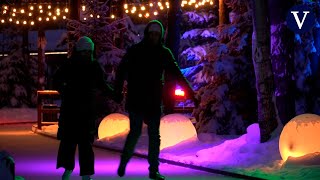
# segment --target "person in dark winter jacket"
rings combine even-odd
[[[76,43],[74,54],[71,58],[62,65],[54,75],[54,86],[59,92],[61,96],[61,107],[59,119],[59,125],[57,137],[60,141],[57,160],[57,168],[64,167],[65,171],[62,178],[68,180],[75,166],[75,160],[74,158],[77,145],[78,145],[80,172],[81,179],[90,179],[90,176],[94,174],[94,153],[92,148],[92,144],[94,140],[95,128],[96,108],[95,96],[98,89],[111,96],[114,90],[105,82],[104,72],[97,61],[93,59],[94,44],[90,38],[85,36],[80,38]]]
[[[124,176],[126,166],[133,154],[135,146],[141,133],[143,122],[144,122],[148,125],[149,147],[148,157],[149,167],[149,177],[152,179],[165,179],[165,177],[160,174],[158,169],[159,163],[158,159],[160,146],[160,132],[159,134],[160,119],[162,112],[161,106],[162,102],[162,89],[164,81],[164,73],[168,73],[173,74],[178,83],[186,90],[189,97],[194,98],[194,93],[188,82],[182,74],[170,50],[163,45],[164,30],[162,24],[158,21],[154,20],[149,22],[144,31],[144,37],[142,41],[128,49],[125,55],[119,65],[116,74],[115,88],[116,98],[115,100],[120,103],[123,98],[122,92],[124,81],[127,80],[126,110],[129,112],[130,126],[130,131],[127,137],[121,158],[120,164],[118,170],[118,174],[120,177]]]

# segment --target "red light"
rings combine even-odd
[[[175,91],[175,95],[178,96],[185,96],[185,95],[184,91],[180,89],[176,89]]]

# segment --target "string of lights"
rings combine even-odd
[[[38,23],[48,22],[62,20],[66,19],[69,15],[69,6],[67,2],[63,3],[62,2],[58,3],[34,3],[14,4],[2,5],[0,13],[0,24],[10,23],[20,25],[29,25],[34,26]],[[170,6],[168,0],[148,0],[137,3],[133,3],[126,1],[122,8],[124,12],[130,16],[136,16],[139,18],[153,18],[161,14],[167,13]],[[208,5],[213,6],[214,5],[213,0],[182,0],[181,5],[182,8],[197,8]],[[102,16],[98,15],[89,14],[80,20],[86,20],[90,18],[99,18]],[[88,8],[84,5],[81,5],[81,11],[86,12]],[[110,18],[115,19],[117,18],[115,14],[112,14],[112,7],[110,17]]]
[[[68,18],[67,17],[69,12],[68,5],[69,4],[48,4],[50,3],[40,4],[33,3],[31,4],[22,4],[18,6],[16,5],[4,5],[1,7],[1,11],[0,18],[1,24],[9,23],[13,23],[18,25],[20,24],[25,25],[29,25],[33,26],[40,22],[44,22],[55,21]]]

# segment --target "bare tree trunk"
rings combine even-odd
[[[284,125],[296,115],[295,110],[295,82],[293,78],[294,76],[294,34],[284,23],[286,19],[286,13],[294,4],[294,0],[288,0],[279,2],[278,0],[269,0],[269,9],[272,9],[272,13],[270,14],[271,28],[271,51],[272,67],[274,75],[275,87],[276,106],[278,111],[278,115],[283,125]]]
[[[258,106],[258,120],[260,128],[260,133],[261,137],[260,140],[262,143],[269,140],[272,132],[278,125],[276,120],[275,107],[273,100],[274,88],[274,84],[271,61],[270,56],[270,25],[268,13],[268,0],[253,0],[253,28],[254,30],[252,38],[252,55],[255,73],[256,81],[257,96]]]
[[[219,0],[219,25],[227,24],[228,22],[228,16],[227,7],[225,3],[224,4],[224,0]]]
[[[172,52],[177,62],[179,62],[179,58],[180,38],[180,33],[181,13],[182,13],[180,8],[181,2],[181,0],[171,0],[169,1],[170,5],[170,8],[168,12],[167,29],[166,45]],[[170,114],[174,112],[175,101],[173,92],[174,94],[175,85],[176,85],[174,81],[166,81],[164,88],[164,111],[166,114]],[[165,76],[166,79],[172,79],[171,75],[166,73]]]
[[[40,29],[38,31],[38,90],[44,90],[45,88],[45,51],[46,41],[45,32],[41,26]]]
[[[69,18],[73,20],[79,20],[80,18],[80,0],[69,0],[70,10],[70,16]],[[73,45],[77,39],[78,38],[73,35],[74,34],[68,33],[68,57],[70,57],[72,53],[73,49],[72,50]],[[67,29],[69,32],[73,30],[69,26]]]

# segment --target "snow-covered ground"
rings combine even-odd
[[[318,163],[304,163],[307,164],[314,164],[312,165],[303,165],[295,163],[297,161],[288,161],[284,163],[281,159],[279,148],[279,137],[282,127],[279,127],[274,133],[271,140],[265,143],[259,143],[259,129],[258,124],[252,124],[247,130],[247,134],[240,136],[220,136],[213,134],[198,134],[197,137],[191,138],[176,145],[161,150],[160,158],[171,160],[182,163],[234,172],[257,177],[268,179],[320,179],[320,159],[318,153],[307,161],[317,161]],[[115,149],[122,150],[126,136],[122,135],[111,138],[103,138],[96,141],[94,145],[102,146]],[[147,155],[148,141],[147,130],[144,126],[142,134],[136,147],[136,153]],[[36,130],[39,132],[52,136],[56,135],[58,125],[53,125],[51,126],[43,127],[42,131]],[[26,117],[30,117],[32,115],[23,115]],[[179,132],[173,132],[172,136]],[[30,113],[34,113],[33,111],[29,111]]]
[[[17,123],[32,122],[36,122],[37,120],[37,112],[36,108],[0,108],[0,125],[2,124]]]

